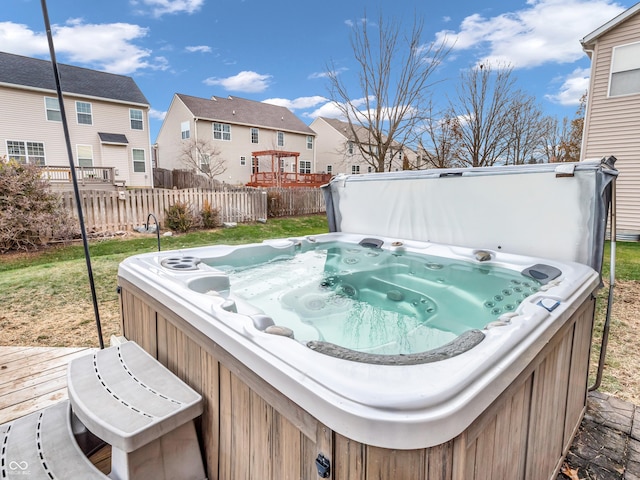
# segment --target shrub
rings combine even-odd
[[[197,225],[197,220],[190,206],[185,203],[177,202],[165,210],[165,218],[167,226],[171,229],[182,233],[186,233]]]
[[[208,200],[204,200],[203,207],[200,213],[201,218],[202,222],[202,226],[207,229],[211,229],[216,227],[220,225],[220,213],[218,208],[214,208]]]
[[[40,170],[36,165],[23,164],[0,157],[0,254],[12,250],[26,250],[38,247],[54,241],[70,240],[79,234],[79,228],[75,219],[63,207],[59,196],[50,191],[48,182],[42,179]]]

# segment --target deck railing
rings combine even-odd
[[[104,184],[115,185],[115,167],[85,167],[77,166],[75,167],[78,184],[83,185]],[[42,177],[53,184],[72,184],[71,168],[67,166],[41,166]]]
[[[285,172],[259,172],[251,175],[251,181],[246,184],[255,187],[307,187],[317,187],[327,183],[331,180],[332,174],[325,174],[309,173],[309,174]]]

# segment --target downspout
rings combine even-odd
[[[590,110],[591,98],[590,94],[593,90],[593,83],[594,81],[592,73],[593,73],[593,68],[595,52],[594,50],[586,48],[584,44],[582,44],[583,50],[588,56],[591,60],[590,73],[589,88],[587,92],[587,96],[585,108],[581,143],[580,158],[581,161],[585,159],[586,146],[587,134],[586,134],[588,130],[587,126],[590,121]]]
[[[155,153],[156,163],[156,167],[158,163],[157,160],[157,150],[154,152],[152,151],[149,152],[150,154],[149,164],[151,168],[151,189],[155,188],[154,182],[153,167],[153,162],[154,154]],[[150,129],[149,114],[148,110],[145,110],[146,122],[148,130],[148,138],[150,147],[153,151],[154,148],[151,142],[150,133],[151,135]]]

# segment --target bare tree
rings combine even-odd
[[[431,113],[425,122],[423,134],[419,141],[418,154],[418,160],[419,164],[415,166],[415,169],[428,168],[447,168],[461,166],[459,160],[462,156],[461,146],[457,132],[457,120],[449,110],[441,114],[435,114],[430,110]]]
[[[586,91],[581,97],[579,106],[576,112],[575,117],[571,120],[570,125],[568,139],[563,145],[566,161],[579,161],[581,154],[582,140],[584,125],[587,96]]]
[[[508,137],[511,126],[511,104],[510,100],[514,94],[514,79],[512,75],[512,68],[499,66],[494,69],[490,64],[476,66],[461,73],[461,79],[457,92],[456,102],[451,102],[451,109],[454,115],[455,123],[454,127],[464,153],[460,159],[464,164],[474,167],[491,166],[503,159],[509,144],[504,140]]]
[[[380,14],[376,25],[369,23],[366,18],[353,29],[351,43],[358,70],[360,90],[356,96],[350,92],[339,74],[339,70],[333,62],[328,67],[329,91],[330,98],[337,107],[349,126],[349,136],[364,159],[375,171],[381,172],[391,168],[402,146],[416,144],[416,127],[424,121],[431,75],[448,53],[445,42],[438,45],[422,43],[423,22],[418,17],[406,37],[404,28],[398,21],[388,20]]]
[[[530,163],[538,163],[544,161],[544,141],[548,124],[539,105],[535,102],[535,98],[518,90],[510,100],[510,107],[507,114],[510,120],[508,128],[507,146],[503,163],[516,165]]]
[[[180,154],[180,159],[189,169],[194,170],[205,175],[211,180],[225,172],[227,168],[225,160],[221,156],[221,151],[208,140],[192,138],[184,141],[181,145]]]
[[[587,97],[585,93],[580,100],[580,104],[576,112],[576,116],[570,121],[568,117],[564,117],[560,123],[556,118],[548,117],[546,121],[548,125],[545,140],[545,154],[549,162],[572,162],[580,160],[583,129],[584,125],[584,117]]]
[[[547,127],[545,131],[544,144],[544,153],[546,161],[550,163],[557,162],[561,162],[565,161],[565,155],[563,145],[568,142],[569,120],[566,116],[560,123],[557,117],[548,116],[545,120]]]

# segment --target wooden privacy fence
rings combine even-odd
[[[320,213],[325,211],[321,192],[317,189],[276,189],[281,209],[277,210],[269,207],[269,215],[267,209],[267,191],[255,189],[240,189],[229,191],[220,191],[196,189],[133,189],[119,192],[110,191],[84,190],[80,192],[84,219],[87,230],[91,232],[104,232],[124,230],[131,230],[146,223],[149,214],[154,214],[161,226],[165,227],[165,210],[177,203],[184,203],[190,206],[195,214],[201,211],[206,200],[219,210],[221,222],[252,222],[272,216],[299,215]],[[61,192],[62,201],[65,208],[77,217],[74,192]],[[298,209],[292,206],[292,202],[299,202]]]
[[[221,192],[196,189],[173,190],[165,189],[137,189],[118,192],[94,191],[80,191],[85,224],[88,231],[108,231],[131,230],[146,223],[149,214],[154,214],[161,226],[165,224],[165,210],[177,203],[184,203],[190,206],[196,214],[202,210],[205,201],[209,202],[211,206],[219,210],[221,222],[248,222],[267,217],[266,201],[266,193],[258,190]],[[77,218],[74,192],[61,192],[64,206]]]
[[[307,215],[325,212],[326,210],[324,198],[322,192],[319,188],[266,188],[268,203],[268,217]]]

